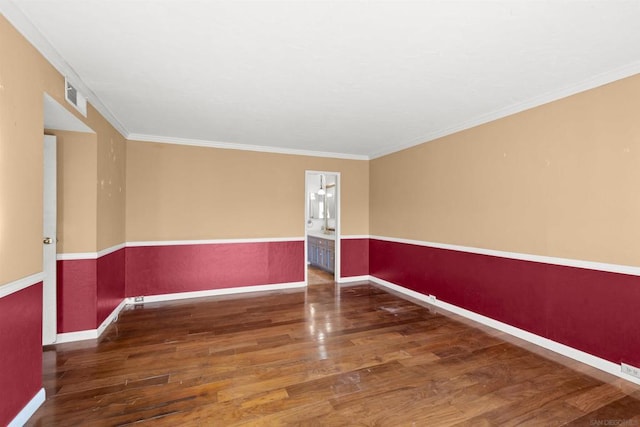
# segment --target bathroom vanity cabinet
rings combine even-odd
[[[332,273],[334,272],[335,248],[335,239],[323,238],[315,236],[308,236],[308,263],[311,265]]]

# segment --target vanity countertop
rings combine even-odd
[[[330,240],[335,240],[335,233],[330,234],[326,234],[321,231],[317,231],[313,230],[315,231],[308,231],[307,234],[309,236],[325,239]]]

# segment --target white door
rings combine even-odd
[[[43,200],[43,270],[44,274],[43,287],[43,345],[55,343],[57,334],[56,267],[56,242],[57,206],[56,193],[57,189],[56,182],[57,178],[56,171],[56,136],[44,135],[44,165]]]

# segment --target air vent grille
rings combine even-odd
[[[87,113],[86,108],[86,98],[65,78],[65,99],[79,111],[82,115],[86,117]]]

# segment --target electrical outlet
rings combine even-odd
[[[621,371],[624,373],[635,377],[640,378],[640,368],[635,367],[624,363],[621,363]]]
[[[134,302],[138,303],[140,302],[144,302],[144,297],[142,296],[138,296],[134,297]]]
[[[428,302],[430,303],[434,303],[436,302],[436,298],[435,296],[430,294],[429,296],[428,294]]]

